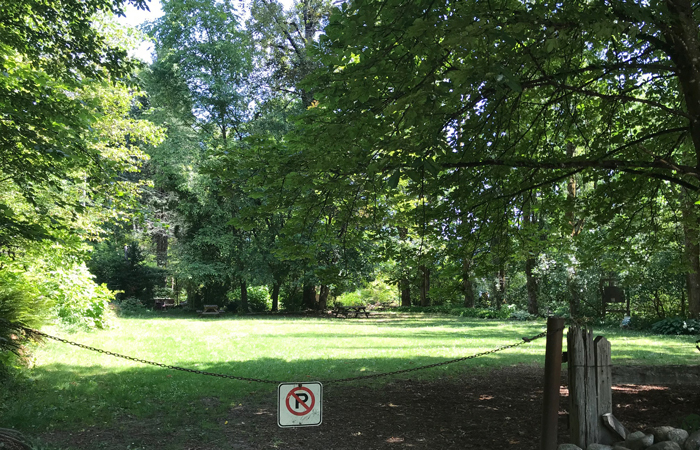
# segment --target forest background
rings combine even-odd
[[[25,329],[53,319],[72,327],[107,327],[113,307],[124,313],[153,307],[153,298],[171,297],[193,309],[213,303],[235,312],[325,310],[333,303],[393,304],[472,316],[528,318],[552,313],[579,319],[603,320],[605,287],[618,286],[631,301],[634,325],[675,333],[697,333],[700,310],[700,257],[698,210],[700,179],[700,52],[698,4],[685,0],[608,3],[569,2],[555,6],[540,1],[298,1],[288,9],[275,0],[171,0],[162,2],[163,15],[138,31],[117,25],[125,3],[119,0],[33,0],[5,5],[0,13],[0,147],[0,343],[3,367],[20,364]],[[154,44],[152,63],[142,64],[127,55],[146,35]]]

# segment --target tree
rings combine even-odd
[[[319,104],[309,115],[309,125],[304,131],[308,140],[326,153],[345,156],[326,167],[345,176],[370,163],[377,174],[407,176],[423,167],[435,175],[432,182],[439,183],[443,175],[461,171],[483,187],[483,196],[471,202],[472,207],[489,199],[511,198],[536,188],[551,188],[575,175],[585,182],[595,181],[599,189],[611,183],[628,186],[628,192],[617,191],[621,204],[635,188],[655,179],[671,183],[696,193],[700,187],[698,165],[700,158],[700,97],[697,16],[689,0],[671,0],[648,2],[601,3],[571,2],[556,5],[545,2],[439,2],[420,3],[357,1],[334,11],[322,41],[324,69],[320,69],[315,79],[321,87],[316,94]],[[700,315],[700,297],[690,298],[691,315]]]
[[[238,28],[238,15],[232,1],[215,2],[207,0],[171,0],[163,3],[164,15],[149,26],[148,32],[156,41],[156,70],[172,71],[183,85],[191,103],[191,113],[199,120],[202,127],[215,126],[224,147],[232,134],[240,139],[244,134],[241,128],[248,114],[248,106],[245,97],[246,82],[251,70],[251,59],[250,46],[245,35]]]
[[[30,1],[5,4],[0,12],[1,33],[0,42],[0,59],[5,76],[0,79],[0,180],[13,186],[31,205],[40,202],[39,197],[49,196],[52,202],[63,204],[62,193],[66,182],[98,189],[114,176],[116,167],[104,162],[99,147],[90,144],[90,131],[96,120],[94,96],[80,94],[85,92],[84,85],[101,83],[115,85],[132,72],[137,64],[128,58],[126,50],[110,41],[109,36],[97,30],[92,24],[98,13],[121,13],[124,1],[101,0],[56,2]],[[40,240],[50,237],[55,228],[69,226],[61,218],[44,215],[37,221],[28,221],[3,202],[0,206],[0,248],[19,239]],[[144,9],[144,0],[133,0],[133,4]],[[70,206],[80,208],[79,204],[74,203]]]
[[[285,11],[282,4],[275,0],[254,0],[251,5],[251,18],[248,25],[257,45],[262,49],[260,65],[265,74],[260,87],[265,86],[271,96],[288,94],[298,98],[305,109],[313,102],[313,87],[302,83],[303,79],[314,69],[319,66],[318,59],[313,56],[312,49],[325,25],[330,11],[331,3],[327,0],[302,0],[295,2],[290,10]]]

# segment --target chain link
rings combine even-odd
[[[508,349],[517,347],[543,337],[547,335],[547,331],[543,332],[530,338],[522,338],[522,341],[475,354],[465,357],[454,359],[432,364],[385,373],[373,374],[361,376],[339,379],[334,379],[323,381],[321,382],[325,384],[346,382],[369,379],[412,372],[446,365],[454,363],[460,362],[495,353]]]
[[[146,360],[125,355],[89,346],[54,336],[29,328],[23,327],[24,331],[29,333],[88,350],[144,364],[191,373],[222,378],[253,382],[273,384],[280,384],[282,381],[260,379],[223,374],[185,368]],[[523,341],[474,354],[469,356],[421,366],[390,372],[366,375],[339,379],[320,380],[321,383],[328,384],[370,379],[412,372],[451,364],[499,352],[508,349],[517,347],[543,337],[547,336],[547,330],[530,338],[522,338]]]

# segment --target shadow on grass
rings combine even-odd
[[[376,389],[388,382],[398,379],[431,379],[439,376],[464,374],[472,371],[518,363],[541,363],[542,357],[524,354],[518,355],[493,354],[485,357],[438,367],[372,379],[362,379],[348,383],[334,383],[336,379],[372,375],[443,362],[445,358],[423,357],[410,358],[316,359],[286,361],[275,358],[264,358],[243,362],[189,364],[187,368],[221,374],[268,381],[264,383],[222,378],[135,363],[130,367],[111,370],[101,366],[74,366],[69,363],[58,363],[32,368],[30,381],[20,383],[1,397],[5,404],[0,410],[0,421],[3,425],[35,434],[49,430],[68,430],[96,426],[113,426],[124,420],[161,419],[171,427],[178,427],[221,415],[232,407],[243,403],[258,402],[263,398],[274,398],[278,382],[322,381],[329,393],[348,384],[361,385]]]
[[[198,363],[188,362],[186,368],[220,374],[262,380],[266,383],[222,378],[133,363],[131,367],[109,368],[97,365],[75,366],[67,362],[36,366],[30,371],[30,381],[23,382],[1,396],[0,421],[3,425],[32,433],[60,429],[76,429],[93,426],[113,426],[124,420],[162,420],[164,428],[178,427],[194,423],[204,423],[222,415],[231,408],[244,403],[254,403],[274,395],[277,382],[322,381],[331,393],[347,384],[335,383],[334,380],[413,369],[421,366],[445,362],[448,358],[427,357],[322,358],[306,359],[302,348],[297,355],[289,355],[291,361],[279,358],[262,358],[241,362]],[[517,364],[543,364],[544,352],[534,356],[526,346],[451,364],[372,379],[362,379],[348,383],[378,389],[388,382],[398,379],[431,379],[442,376],[457,376]],[[616,361],[645,359],[650,362],[669,350],[661,347],[630,346],[616,351],[614,357]],[[177,365],[176,361],[162,362]]]

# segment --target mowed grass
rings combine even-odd
[[[366,319],[340,319],[271,317],[233,317],[213,319],[199,319],[188,316],[161,316],[118,319],[112,330],[66,335],[59,330],[47,329],[43,331],[90,346],[170,365],[237,376],[275,381],[324,381],[328,393],[341,386],[327,380],[397,371],[467,356],[520,341],[520,337],[537,335],[547,327],[544,322],[519,322],[491,321],[444,316],[386,314]],[[109,428],[125,420],[156,419],[163,432],[185,425],[214,429],[230,407],[264,401],[274,401],[277,385],[217,378],[146,365],[48,340],[34,351],[34,365],[29,373],[30,381],[3,395],[0,411],[0,425],[34,433],[55,429],[68,430],[92,427]],[[614,364],[698,364],[698,356],[693,337],[652,336],[625,330],[601,330],[612,342]],[[454,377],[467,372],[514,364],[544,364],[545,338],[515,348],[449,365],[398,375],[404,378]],[[352,382],[376,388],[397,376]]]

